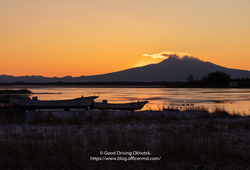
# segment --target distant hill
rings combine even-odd
[[[78,77],[74,77],[68,76],[60,78],[56,77],[48,78],[50,77],[36,76],[18,76],[18,77],[7,75],[0,75],[0,83],[9,82],[7,83],[20,82],[31,82],[40,83],[57,82],[61,81],[66,82],[80,82],[82,81],[84,76]]]
[[[3,75],[0,76],[0,82],[34,82],[38,83],[55,82],[63,81],[64,82],[104,82],[127,81],[186,81],[186,77],[190,74],[193,75],[194,79],[200,79],[209,73],[217,71],[221,71],[226,73],[230,75],[233,79],[237,78],[241,78],[250,77],[250,71],[241,70],[228,68],[217,65],[210,62],[205,62],[197,59],[185,57],[182,59],[180,59],[175,56],[170,56],[170,57],[157,64],[152,64],[141,67],[138,67],[116,72],[105,74],[92,76],[88,76],[74,77],[68,76],[60,78],[56,77],[51,78],[39,76],[22,76],[18,77]]]
[[[170,56],[170,57],[157,64],[151,64],[146,66],[133,68],[117,72],[100,75],[92,76],[87,76],[83,78],[87,81],[186,81],[186,77],[191,73],[195,79],[200,79],[205,76],[209,73],[217,71],[221,71],[226,73],[230,75],[232,79],[237,78],[241,78],[250,77],[250,71],[239,70],[226,68],[209,62],[205,62],[197,59],[187,57],[179,60],[176,56]]]

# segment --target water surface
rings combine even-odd
[[[30,97],[37,96],[41,100],[49,100],[70,99],[79,97],[83,96],[87,96],[98,95],[97,101],[106,100],[109,102],[126,102],[147,100],[150,102],[145,106],[144,106],[143,110],[160,110],[167,107],[176,108],[183,110],[188,109],[192,109],[195,107],[203,106],[207,108],[211,111],[216,107],[222,107],[231,113],[238,113],[243,114],[250,115],[250,89],[230,88],[106,88],[98,87],[68,86],[16,86],[12,87],[1,87],[1,89],[21,89],[25,88],[30,90],[34,93]]]

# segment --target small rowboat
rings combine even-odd
[[[38,109],[61,109],[68,110],[72,108],[84,108],[86,109],[93,103],[94,99],[98,98],[98,96],[83,97],[73,99],[65,100],[38,100],[37,97],[33,97],[31,100],[29,97],[19,96],[21,97],[13,97],[8,100],[10,100],[10,104],[12,107],[16,107],[21,109],[23,110],[27,110],[27,109],[31,110]]]
[[[106,110],[139,110],[143,108],[146,103],[147,105],[148,101],[142,101],[126,103],[108,103],[107,100],[103,100],[102,102],[94,102],[93,107],[95,109],[104,110],[108,109]]]

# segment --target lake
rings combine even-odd
[[[161,110],[168,107],[173,108],[177,108],[181,110],[190,109],[197,107],[203,106],[212,111],[217,107],[223,108],[231,113],[239,113],[243,115],[250,115],[250,89],[232,88],[152,88],[154,87],[146,88],[135,87],[127,88],[105,87],[97,86],[93,87],[75,86],[10,86],[8,87],[0,87],[0,89],[29,89],[34,93],[29,97],[37,96],[41,100],[49,100],[70,99],[79,97],[84,96],[88,96],[97,95],[100,97],[96,99],[96,101],[107,100],[110,102],[126,102],[147,100],[150,102],[141,110]]]

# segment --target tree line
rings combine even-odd
[[[190,74],[186,79],[187,81],[187,85],[190,86],[229,86],[231,81],[235,83],[232,85],[239,86],[250,86],[250,79],[248,78],[235,79],[231,79],[230,75],[226,74],[226,73],[218,71],[210,73],[207,75],[202,77],[202,79],[194,79],[193,75]]]

